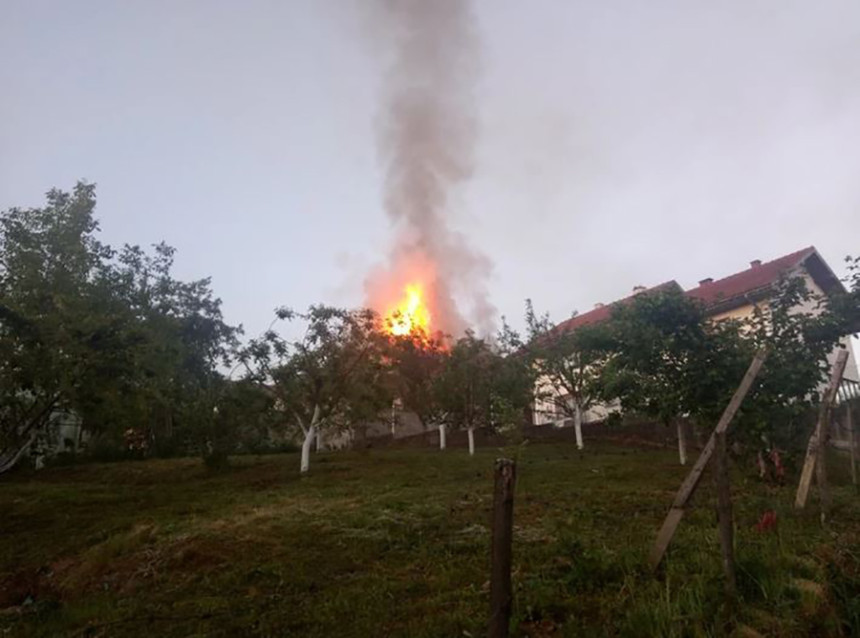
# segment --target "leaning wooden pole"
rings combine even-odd
[[[490,594],[490,608],[489,638],[508,638],[509,628],[513,597],[511,577],[514,491],[516,479],[516,464],[512,459],[496,459],[495,468],[494,499],[493,507]]]
[[[815,429],[809,439],[806,456],[802,470],[795,501],[795,508],[801,508],[805,507],[816,461],[821,460],[819,464],[819,478],[822,497],[826,500],[829,494],[826,484],[826,476],[824,472],[823,455],[826,449],[826,429],[829,425],[830,413],[840,385],[848,357],[848,350],[840,350],[832,370],[831,378],[823,396]],[[825,501],[824,506],[826,511],[827,505]]]
[[[686,505],[698,485],[705,468],[713,455],[716,444],[716,438],[720,433],[725,433],[758,374],[766,357],[766,353],[763,348],[756,354],[745,375],[696,462],[681,486],[657,537],[655,544],[649,556],[649,563],[652,569],[657,569],[666,551],[683,516]]]

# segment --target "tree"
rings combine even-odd
[[[10,468],[36,436],[46,432],[56,413],[75,413],[89,433],[118,435],[127,428],[140,432],[148,450],[153,442],[157,423],[179,421],[187,443],[212,423],[212,410],[221,379],[216,367],[228,360],[239,331],[225,323],[208,279],[184,283],[171,277],[173,249],[161,243],[150,256],[138,247],[126,247],[118,253],[97,239],[98,224],[94,216],[96,201],[94,185],[79,182],[72,193],[50,190],[44,208],[13,209],[0,213],[0,407],[0,471]]]
[[[0,471],[10,468],[37,435],[46,429],[55,411],[85,406],[92,390],[127,376],[130,362],[127,353],[135,338],[128,330],[128,318],[111,295],[104,264],[112,255],[111,249],[94,238],[98,225],[93,216],[95,194],[94,185],[79,183],[71,195],[54,189],[47,194],[47,205],[43,208],[7,210],[0,217],[0,392],[0,449],[6,451],[0,460]]]
[[[270,329],[261,339],[252,340],[241,356],[252,378],[270,389],[280,409],[289,415],[291,424],[302,432],[303,439],[300,470],[303,474],[309,470],[311,444],[319,431],[347,428],[379,414],[392,401],[384,380],[386,368],[383,352],[383,337],[378,330],[379,320],[370,310],[347,310],[319,305],[310,307],[306,313],[298,313],[284,307],[275,312],[277,320],[304,322],[304,330],[298,339],[289,339]]]
[[[610,355],[605,372],[604,396],[618,398],[623,410],[642,413],[668,425],[674,421],[678,434],[680,463],[686,464],[686,440],[680,417],[707,418],[717,414],[737,385],[749,360],[750,347],[744,347],[739,324],[732,322],[708,323],[703,306],[676,289],[634,296],[629,302],[615,306],[607,328]]]
[[[828,373],[828,356],[848,330],[850,313],[836,312],[833,307],[843,308],[847,303],[842,296],[833,306],[825,299],[817,299],[807,288],[802,277],[786,277],[777,284],[768,299],[758,304],[750,317],[743,320],[710,321],[701,305],[677,291],[638,296],[615,309],[609,324],[612,355],[607,371],[606,394],[620,398],[623,409],[641,412],[668,424],[675,419],[678,427],[680,460],[685,461],[685,445],[679,417],[686,416],[699,423],[713,424],[729,401],[754,353],[763,347],[768,351],[767,359],[736,420],[735,434],[750,441],[766,440],[787,445],[792,435],[791,425],[817,401],[819,388]]]
[[[163,243],[154,246],[153,254],[147,254],[138,246],[124,246],[112,271],[115,291],[135,319],[135,330],[139,337],[139,346],[134,353],[135,379],[133,391],[141,406],[135,422],[127,412],[123,417],[127,424],[140,429],[154,451],[170,449],[181,439],[183,446],[197,448],[205,459],[211,455],[218,457],[208,463],[217,466],[233,447],[227,437],[215,433],[222,427],[214,414],[223,392],[230,389],[218,368],[229,366],[235,354],[241,329],[228,325],[223,318],[220,299],[214,297],[209,278],[187,282],[179,281],[172,274],[175,250]]]
[[[802,277],[786,277],[779,281],[769,302],[758,306],[742,328],[742,333],[753,346],[767,348],[768,357],[758,382],[745,402],[739,425],[739,431],[750,439],[763,439],[780,447],[789,448],[798,433],[793,425],[818,402],[821,387],[829,374],[828,356],[850,330],[851,312],[845,312],[847,296],[838,293],[828,298],[815,296],[808,288]]]
[[[469,452],[472,456],[475,450],[474,431],[479,428],[493,428],[497,422],[497,413],[502,406],[501,401],[505,398],[501,395],[504,367],[503,358],[485,340],[477,338],[470,331],[465,336],[457,340],[453,346],[435,385],[437,400],[442,412],[442,422],[454,428],[467,430]]]
[[[386,354],[390,361],[392,389],[393,395],[399,399],[405,408],[417,416],[425,430],[430,427],[442,425],[442,410],[435,388],[449,355],[444,339],[440,334],[435,337],[408,335],[391,335]]]
[[[603,371],[608,359],[607,340],[604,327],[598,324],[586,325],[573,330],[558,330],[550,321],[548,315],[537,316],[530,301],[526,301],[527,340],[521,347],[521,353],[535,372],[537,379],[534,398],[540,403],[550,405],[553,413],[562,415],[573,420],[578,449],[583,449],[582,428],[583,415],[603,396]]]

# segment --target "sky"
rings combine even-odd
[[[744,269],[752,259],[768,260],[813,244],[840,275],[845,254],[860,255],[860,4],[855,0],[602,1],[474,0],[480,62],[473,92],[478,123],[474,173],[458,190],[448,223],[493,264],[486,290],[498,313],[521,328],[525,298],[557,320],[629,294],[633,287],[677,279],[685,288]],[[79,178],[97,183],[102,238],[110,244],[167,242],[177,248],[177,275],[188,280],[210,276],[227,318],[253,336],[269,325],[275,306],[302,308],[317,301],[348,306],[362,304],[366,274],[386,259],[394,233],[383,205],[385,179],[378,148],[386,27],[368,7],[374,0],[85,0],[2,0],[0,20],[0,207],[38,206],[51,186],[70,190]]]

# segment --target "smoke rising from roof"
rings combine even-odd
[[[390,48],[391,62],[384,75],[378,124],[378,150],[385,174],[384,206],[396,234],[387,264],[370,273],[365,284],[369,306],[379,309],[401,294],[405,285],[417,279],[423,281],[433,317],[433,328],[456,335],[472,324],[479,332],[490,332],[497,309],[488,300],[486,284],[493,267],[488,258],[470,246],[469,239],[454,229],[460,188],[473,176],[477,127],[474,88],[479,69],[479,41],[470,0],[378,0],[375,19]],[[470,306],[465,314],[461,311],[454,299],[468,299]]]

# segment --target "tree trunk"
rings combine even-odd
[[[317,433],[320,413],[319,405],[315,405],[311,423],[308,429],[306,430],[301,452],[301,463],[300,472],[304,474],[308,472],[309,468],[310,454],[312,444],[315,439]]]
[[[324,450],[324,444],[322,439],[322,435],[321,431],[317,430],[315,437],[315,451],[320,452]]]
[[[310,455],[312,444],[316,436],[316,429],[313,425],[306,431],[301,451],[301,467],[300,469],[301,473],[308,473],[309,467]]]
[[[681,420],[676,418],[676,425],[678,441],[679,459],[681,465],[683,466],[687,464],[687,450],[686,433]]]
[[[474,434],[474,428],[468,428],[467,432],[468,438],[469,452],[470,456],[474,456],[475,449]]]
[[[574,408],[574,423],[576,442],[577,448],[581,450],[584,447],[582,433],[582,410],[579,403],[575,401]]]
[[[29,437],[24,443],[20,444],[14,452],[11,450],[7,450],[0,453],[0,474],[7,472],[13,468],[24,454],[29,449],[36,437],[36,433],[32,432]]]
[[[440,450],[446,449],[446,424],[439,424],[439,444]]]

